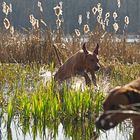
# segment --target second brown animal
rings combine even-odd
[[[96,122],[96,126],[100,129],[108,130],[116,126],[123,121],[128,118],[129,118],[132,120],[133,130],[133,140],[140,140],[140,76],[139,78],[123,86],[119,86],[111,90],[110,91],[108,96],[105,101],[103,105],[104,111],[104,113],[100,116]]]
[[[98,51],[99,47],[98,43],[97,45],[93,52],[88,51],[86,47],[86,46],[85,42],[82,47],[82,50],[79,51],[66,60],[63,65],[62,64],[56,73],[55,73],[54,77],[55,81],[57,81],[61,82],[67,79],[77,75],[83,76],[85,79],[86,85],[91,85],[91,80],[87,73],[90,73],[91,75],[92,81],[95,86],[97,86],[96,81],[96,79],[95,72],[99,70],[100,66],[99,67]]]

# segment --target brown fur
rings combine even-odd
[[[140,138],[140,113],[138,110],[136,114],[135,111],[135,110],[131,108],[127,108],[127,106],[130,106],[137,103],[140,103],[140,76],[139,78],[121,87],[117,87],[111,90],[103,105],[104,111],[104,112],[98,119],[96,123],[96,126],[101,129],[107,130],[114,127],[119,123],[123,121],[128,118],[130,118],[132,121],[134,130],[133,133],[133,140],[139,140]],[[123,109],[119,107],[123,105]],[[134,109],[138,109],[139,111],[139,107]],[[129,110],[128,112],[124,112],[127,110]]]
[[[85,44],[83,44],[82,48],[83,49],[79,51],[66,60],[66,62],[64,62],[64,64],[60,66],[60,67],[56,73],[54,77],[55,81],[63,81],[74,76],[78,74],[79,75],[83,76],[85,79],[87,85],[91,85],[91,81],[87,73],[89,72],[91,74],[92,80],[95,86],[96,86],[96,81],[95,70],[96,72],[99,68],[99,66],[98,61],[99,63],[98,56],[98,50],[99,46],[98,43],[96,47],[93,52],[94,53],[92,53],[86,49]]]

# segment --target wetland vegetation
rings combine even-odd
[[[114,24],[114,33],[108,33],[105,29],[110,13],[106,13],[106,18],[103,19],[101,11],[102,8],[100,3],[92,9],[95,16],[98,12],[97,25],[93,30],[90,30],[88,24],[84,25],[83,30],[77,29],[69,36],[64,33],[62,24],[62,5],[58,5],[54,8],[56,16],[56,25],[57,29],[53,31],[47,26],[44,30],[41,28],[41,24],[45,24],[42,19],[37,19],[32,15],[30,15],[30,22],[32,26],[32,29],[25,29],[22,33],[15,30],[8,18],[8,14],[12,11],[10,5],[6,3],[3,3],[7,9],[3,10],[5,17],[3,21],[4,26],[0,31],[0,100],[0,123],[1,127],[0,132],[0,139],[5,139],[10,140],[15,139],[20,139],[20,133],[23,139],[57,139],[60,134],[59,130],[63,131],[63,139],[61,135],[60,137],[62,139],[85,140],[96,139],[100,136],[100,131],[95,128],[95,121],[97,117],[102,111],[102,104],[109,89],[117,85],[122,85],[127,83],[140,76],[140,42],[126,42],[127,36],[126,32],[121,37],[119,41],[116,41],[116,34],[118,30],[118,26],[115,15],[113,17],[116,24]],[[101,69],[96,73],[98,86],[96,89],[94,86],[86,87],[82,81],[82,77],[76,77],[68,86],[66,82],[61,85],[57,85],[53,79],[53,75],[59,66],[59,62],[55,50],[56,49],[62,63],[63,62],[74,53],[81,49],[82,42],[87,42],[86,45],[89,50],[93,50],[98,42],[100,46],[99,55]],[[125,16],[125,28],[127,28],[129,21],[129,17]],[[120,126],[119,130],[123,131],[128,130],[128,125],[124,125],[125,128]],[[41,7],[41,3],[39,3],[40,13],[42,13]],[[53,47],[53,44],[56,44],[56,48]]]

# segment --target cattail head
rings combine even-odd
[[[59,3],[60,8],[62,9],[63,3],[61,0]]]
[[[34,17],[33,14],[29,15],[30,21],[30,23],[33,25],[31,26],[35,29],[38,29],[39,27],[39,20]]]
[[[101,8],[101,3],[98,3],[97,6],[98,9]]]
[[[86,24],[84,26],[84,33],[88,33],[90,30],[89,26],[90,25]]]
[[[121,6],[121,1],[119,0],[117,0],[117,5],[119,9]]]
[[[109,19],[106,19],[105,21],[105,25],[108,26],[109,26]]]
[[[90,19],[90,12],[88,10],[86,13],[87,17],[87,19]]]
[[[58,28],[61,27],[62,22],[59,18],[56,20],[56,24]]]
[[[115,21],[116,19],[118,16],[119,15],[115,12],[113,12],[113,17]]]
[[[100,16],[102,15],[103,10],[101,6],[101,3],[98,3],[97,6],[97,10]]]
[[[60,6],[58,4],[55,8],[54,6],[55,15],[59,17],[61,14],[62,16],[62,10]]]
[[[12,4],[10,2],[9,7],[9,11],[11,14],[12,10]]]
[[[118,22],[117,24],[116,21],[113,25],[114,31],[117,32],[119,28]]]
[[[10,20],[9,22],[8,18],[5,18],[3,22],[5,29],[9,29],[10,27]]]
[[[99,15],[102,16],[103,10],[104,9],[100,8],[98,10]]]
[[[6,16],[10,13],[12,12],[12,4],[9,4],[9,5],[5,2],[3,2],[2,6],[2,10],[3,12]]]
[[[129,23],[129,17],[127,16],[125,16],[124,21],[127,26]]]
[[[78,29],[75,29],[75,34],[79,37],[81,33],[80,32]]]
[[[103,20],[101,16],[99,14],[97,17],[97,22],[101,24],[103,23]]]
[[[38,2],[38,6],[40,10],[40,12],[43,12],[42,4],[39,0]]]
[[[105,15],[105,17],[106,19],[110,17],[110,12],[107,12]]]
[[[96,7],[94,7],[93,6],[92,11],[95,16],[97,12],[98,11]]]
[[[32,25],[33,27],[35,24],[35,19],[32,13],[31,15],[29,15],[30,22]]]
[[[15,29],[14,31],[14,26],[11,26],[10,28],[10,32],[13,36]]]
[[[83,24],[82,23],[82,15],[79,15],[78,20],[79,25]]]

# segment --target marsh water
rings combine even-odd
[[[64,124],[60,123],[57,127],[58,128],[52,128],[56,125],[52,123],[52,127],[51,129],[46,127],[44,130],[44,133],[40,132],[39,128],[33,128],[36,126],[31,126],[26,134],[23,134],[22,127],[17,125],[19,124],[13,121],[11,125],[11,129],[9,130],[8,131],[4,125],[5,124],[1,124],[1,127],[0,140],[34,140],[32,139],[41,140],[94,140],[96,136],[96,140],[130,140],[131,128],[131,126],[130,126],[126,128],[120,127],[119,126],[106,132],[101,132],[97,138],[95,133],[94,132],[94,128],[91,126],[94,126],[94,124],[89,124],[69,123]],[[35,130],[36,129],[38,130]]]
[[[22,123],[22,126],[19,119],[20,118],[18,115],[13,118],[9,129],[6,125],[7,116],[5,113],[4,117],[1,118],[0,123],[0,140],[96,140],[129,140],[132,130],[131,123],[128,122],[115,128],[105,132],[97,130],[95,126],[95,120],[91,119],[91,120],[86,119],[85,121],[75,120],[62,120],[64,119],[53,121],[47,121],[43,124],[38,122],[34,122],[32,119],[30,125]],[[84,86],[80,85],[83,83],[82,79],[79,80],[77,79],[76,83],[73,88],[77,89],[78,88],[84,88]],[[105,81],[101,83],[100,84],[104,90],[108,90],[108,83],[104,82],[107,80],[103,80]],[[46,82],[46,81],[50,80],[51,74],[47,72],[48,73],[44,75],[46,79],[41,79]]]

